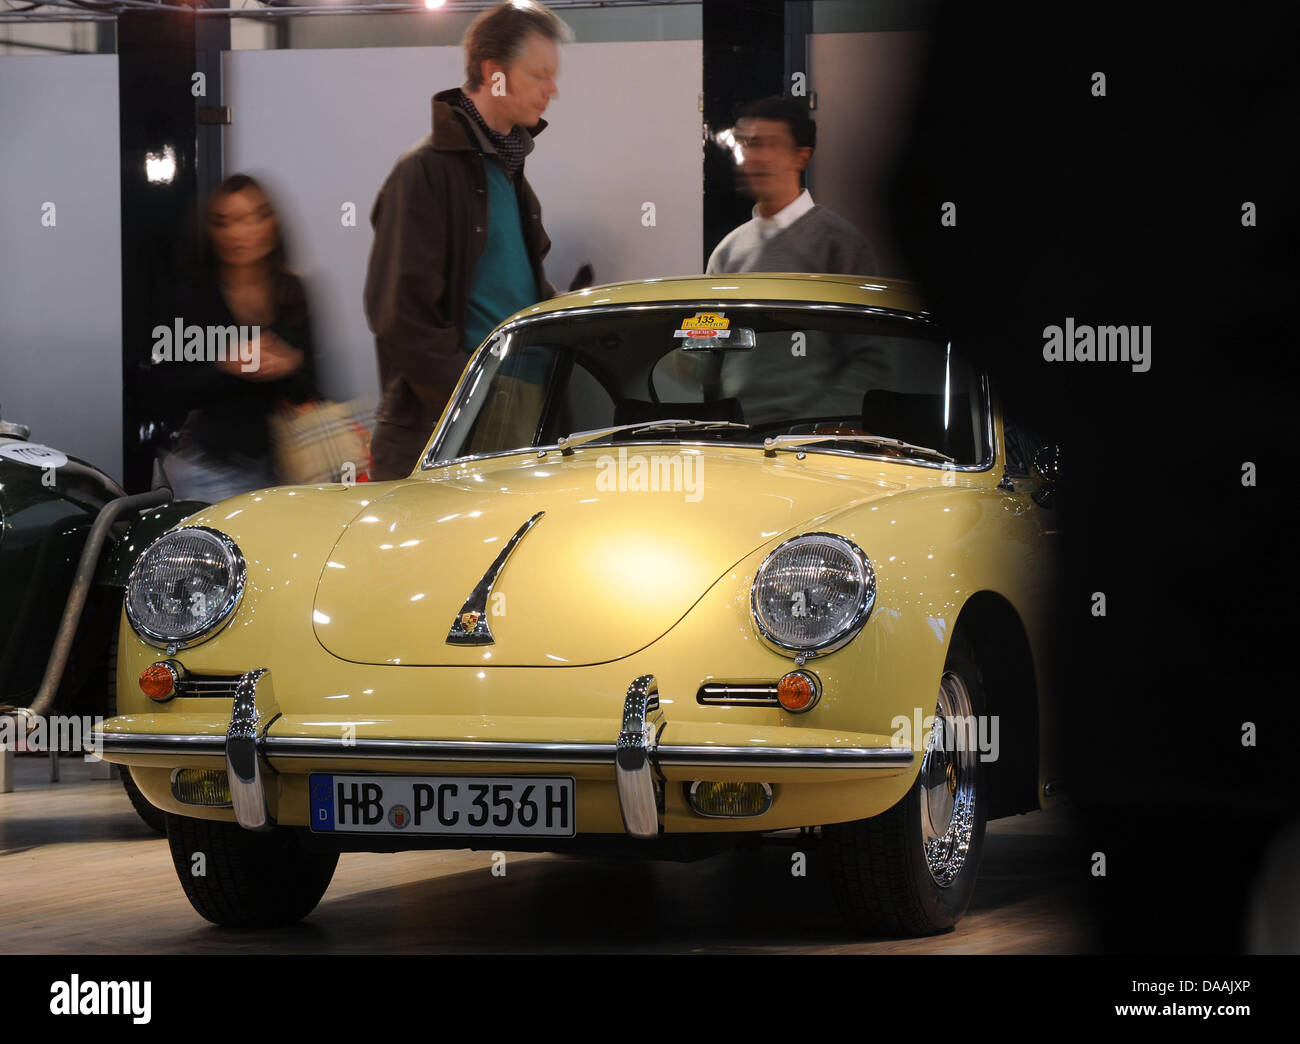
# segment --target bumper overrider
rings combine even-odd
[[[627,689],[620,729],[611,743],[358,738],[344,748],[337,739],[318,737],[276,737],[267,731],[279,714],[272,699],[259,699],[271,675],[266,667],[245,672],[234,687],[232,716],[226,734],[98,733],[94,738],[103,755],[224,756],[233,809],[239,825],[251,831],[270,831],[276,826],[267,797],[269,759],[305,759],[315,763],[337,761],[516,763],[535,765],[613,765],[621,816],[628,835],[649,839],[660,835],[659,814],[664,810],[664,767],[753,770],[757,777],[767,770],[802,769],[907,771],[916,755],[911,748],[834,746],[760,747],[661,744],[667,723],[653,674],[638,676]]]

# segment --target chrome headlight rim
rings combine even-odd
[[[175,528],[162,535],[142,553],[133,566],[126,582],[124,604],[128,621],[136,635],[148,644],[163,649],[175,649],[190,648],[214,637],[221,632],[232,617],[242,597],[247,577],[246,561],[238,545],[226,534],[210,526],[194,525]],[[162,542],[175,535],[189,531],[199,531],[217,539],[229,557],[233,581],[216,615],[200,630],[180,636],[167,636],[142,623],[133,611],[129,595],[133,584],[138,580],[140,571],[148,556]]]
[[[874,607],[876,591],[876,577],[869,557],[855,542],[841,534],[824,531],[814,531],[799,534],[784,541],[771,550],[755,572],[750,597],[751,619],[762,641],[775,651],[799,660],[830,654],[846,646],[856,638],[866,624]],[[853,616],[836,635],[816,644],[796,644],[787,642],[775,635],[764,623],[760,614],[757,595],[763,574],[775,558],[792,544],[804,542],[811,538],[825,538],[840,544],[857,561],[863,577],[862,587]]]

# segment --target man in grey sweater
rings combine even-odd
[[[815,148],[816,126],[804,103],[790,96],[770,97],[748,104],[738,116],[734,132],[740,191],[756,199],[752,219],[732,230],[712,252],[705,273],[772,272],[806,272],[876,275],[876,260],[870,244],[847,220],[813,201],[807,189],[801,187],[801,179]]]

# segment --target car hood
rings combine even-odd
[[[568,457],[508,457],[437,469],[401,483],[363,509],[346,527],[321,573],[313,608],[317,639],[332,655],[355,662],[402,665],[558,666],[604,663],[634,653],[667,632],[718,579],[763,543],[820,514],[902,488],[878,473],[844,474],[855,466],[793,467],[781,458],[765,459],[760,449],[638,447],[581,449]],[[453,645],[446,640],[466,601],[512,536],[538,511],[545,515],[523,535],[505,562],[486,604],[493,645]],[[679,463],[678,490],[657,490],[651,477],[654,453]]]

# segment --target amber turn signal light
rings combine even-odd
[[[139,678],[139,686],[145,695],[158,702],[164,702],[174,697],[176,684],[179,679],[179,672],[169,661],[157,661],[143,670]]]
[[[821,686],[817,676],[805,670],[798,670],[789,673],[780,679],[777,688],[777,700],[783,708],[792,712],[801,712],[809,710],[818,701],[821,691]]]

